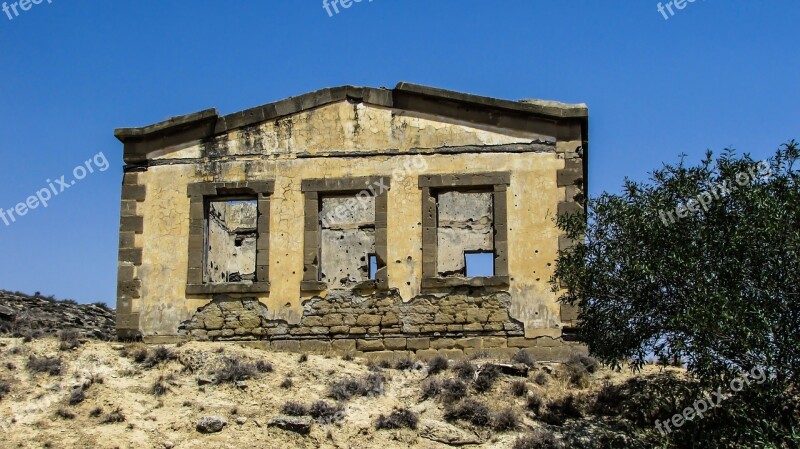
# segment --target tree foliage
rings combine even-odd
[[[717,418],[725,416],[728,437],[743,438],[777,447],[797,436],[797,378],[800,373],[800,194],[798,166],[798,144],[792,140],[763,162],[728,149],[716,159],[710,151],[698,165],[667,165],[653,172],[648,182],[626,181],[621,194],[604,194],[587,202],[588,216],[576,215],[558,217],[558,226],[578,244],[560,254],[553,278],[554,289],[562,292],[561,301],[579,306],[579,336],[588,344],[593,355],[605,363],[617,367],[629,362],[637,370],[651,357],[682,361],[700,389],[709,390],[723,386],[752,368],[765,369],[773,378],[762,385],[751,384],[725,412],[716,413]],[[693,422],[694,430],[709,423]]]

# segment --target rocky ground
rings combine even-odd
[[[409,362],[396,366],[378,366],[357,358],[268,352],[232,343],[191,343],[161,347],[88,340],[71,334],[60,339],[0,338],[0,433],[4,448],[343,448],[444,448],[653,447],[642,443],[652,436],[649,424],[638,428],[626,416],[624,387],[632,380],[630,374],[614,372],[599,367],[590,359],[575,359],[564,365],[538,365],[521,354],[514,361],[479,358],[465,362],[435,360],[426,364]],[[661,370],[651,366],[643,374],[655,374]]]
[[[69,300],[58,301],[51,297],[46,297],[39,295],[32,296],[0,290],[0,335],[20,337],[39,338],[45,336],[54,336],[63,330],[73,330],[78,332],[83,336],[100,340],[110,340],[116,337],[115,326],[115,312],[102,303],[81,305]]]

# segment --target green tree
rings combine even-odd
[[[800,373],[800,186],[798,181],[798,145],[794,140],[782,146],[771,158],[760,162],[727,149],[718,159],[709,152],[697,166],[667,165],[653,172],[648,182],[626,181],[620,194],[605,193],[587,202],[587,215],[559,216],[558,226],[578,244],[560,254],[552,281],[563,302],[579,306],[579,334],[596,358],[616,368],[628,363],[639,370],[653,354],[663,360],[682,360],[698,389],[696,394],[722,387],[728,393],[730,381],[753,369],[765,369],[772,378],[765,383],[748,385],[706,419],[693,421],[670,438],[674,445],[697,447],[713,439],[717,448],[756,444],[769,447],[798,447],[797,377]]]

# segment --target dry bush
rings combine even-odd
[[[178,359],[177,354],[164,346],[159,346],[150,353],[145,350],[145,359],[141,363],[146,368],[152,368],[162,363]],[[138,361],[140,354],[137,353],[135,357],[136,361]]]
[[[243,362],[239,357],[233,356],[229,356],[222,359],[222,367],[221,367],[215,371],[215,384],[234,383],[247,380],[255,377],[258,370],[254,364]]]
[[[279,386],[284,389],[288,389],[293,387],[293,380],[292,382],[291,378],[288,377],[284,379],[284,380]]]
[[[448,369],[449,363],[448,365],[448,360],[441,356],[435,356],[429,360],[428,367],[428,375],[434,375],[444,371]]]
[[[359,396],[369,397],[383,394],[384,390],[384,385],[386,378],[382,374],[373,372],[369,374],[363,379],[346,379],[334,382],[330,387],[327,396],[339,401],[348,400],[354,397]]]
[[[7,394],[11,391],[11,385],[7,381],[1,380],[0,381],[0,399],[1,399]]]
[[[538,416],[545,402],[542,394],[538,391],[534,390],[528,396],[526,400],[526,408]]]
[[[474,386],[475,390],[480,393],[488,392],[494,385],[500,376],[501,373],[500,368],[494,365],[485,365],[480,370],[476,379],[475,378]]]
[[[491,423],[494,430],[499,432],[515,430],[519,426],[520,420],[516,410],[512,408],[507,408],[493,414]]]
[[[464,360],[456,363],[453,367],[453,369],[459,378],[466,381],[471,381],[475,378],[476,369],[475,365],[468,361]]]
[[[166,377],[162,375],[158,377],[150,388],[150,393],[157,397],[161,396],[171,391],[169,387],[168,383],[174,380],[174,375],[170,374],[170,375]]]
[[[510,389],[511,389],[511,394],[516,397],[520,397],[525,396],[528,390],[527,383],[523,380],[516,380],[512,382]]]
[[[535,367],[536,364],[534,359],[526,349],[519,350],[512,358],[512,361],[516,363],[520,363],[525,365],[531,368]]]
[[[55,416],[59,418],[67,420],[71,420],[75,418],[74,414],[68,410],[64,408],[58,408],[55,413]]]
[[[59,358],[52,358],[31,356],[26,364],[28,370],[34,373],[46,373],[52,376],[60,375],[62,370],[62,360]]]
[[[273,365],[270,363],[262,360],[258,360],[255,364],[255,367],[258,372],[263,373],[270,373],[274,371]]]
[[[541,416],[541,420],[549,424],[561,426],[569,419],[578,419],[582,417],[583,413],[580,406],[578,397],[573,394],[569,394],[548,403],[545,408],[544,412]]]
[[[118,408],[113,411],[104,417],[101,423],[103,424],[107,424],[120,423],[125,421],[125,417],[120,408]]]
[[[477,426],[487,426],[491,421],[491,412],[487,406],[480,402],[472,398],[468,398],[454,405],[447,405],[444,416],[447,421],[463,420]]]
[[[302,364],[308,361],[308,355],[306,354],[302,354],[298,359],[298,363]]]
[[[399,360],[398,360],[395,365],[395,369],[400,370],[410,370],[414,368],[415,364],[410,358],[404,358]]]
[[[441,382],[435,379],[429,379],[422,383],[421,390],[421,399],[422,401],[433,398],[439,396],[442,390]]]
[[[589,386],[591,379],[591,374],[595,373],[599,368],[600,366],[599,362],[593,358],[577,353],[570,356],[563,366],[568,376],[570,383],[575,386],[581,388],[585,388]]]
[[[292,416],[304,416],[309,415],[309,408],[303,404],[298,402],[290,401],[283,404],[281,408],[281,413],[285,415]]]
[[[534,378],[534,382],[538,385],[540,386],[544,386],[548,383],[550,379],[548,374],[544,371],[539,371]]]
[[[406,408],[401,408],[393,411],[388,417],[381,414],[377,419],[375,425],[376,429],[399,429],[401,428],[416,429],[418,422],[418,416],[412,411]]]
[[[95,407],[89,414],[89,416],[93,418],[96,418],[102,415],[103,411],[104,410],[100,407]]]
[[[309,410],[309,415],[320,422],[330,424],[337,422],[343,418],[344,414],[344,407],[339,403],[332,405],[325,401],[320,400],[313,403]]]
[[[69,329],[65,330],[61,330],[58,334],[58,338],[60,342],[59,349],[62,351],[70,350],[78,348],[80,345],[80,333],[73,329]]]
[[[553,432],[542,429],[537,429],[537,430],[522,436],[517,439],[511,449],[564,449],[564,445],[556,438]]]

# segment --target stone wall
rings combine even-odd
[[[256,299],[219,297],[197,311],[190,321],[182,323],[180,332],[183,337],[203,341],[258,341],[259,345],[284,350],[362,354],[383,359],[410,357],[426,359],[438,353],[454,359],[482,352],[496,356],[511,357],[521,348],[527,348],[540,360],[562,360],[572,351],[584,351],[582,347],[551,338],[525,339],[523,324],[509,317],[510,295],[505,292],[477,292],[473,289],[461,288],[444,295],[421,295],[405,303],[396,291],[380,292],[363,295],[344,290],[332,292],[325,298],[316,297],[304,303],[304,315],[298,324],[272,319],[267,307]]]

